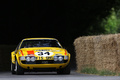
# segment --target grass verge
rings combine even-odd
[[[119,75],[120,77],[120,73],[118,73],[106,70],[102,70],[100,71],[95,68],[86,67],[82,68],[82,70],[80,72],[80,73],[91,74],[99,75],[104,76],[112,76]]]

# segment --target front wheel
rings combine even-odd
[[[11,73],[13,74],[17,73],[15,71],[15,63],[14,65],[11,61]]]
[[[65,68],[59,69],[57,70],[57,74],[70,74],[70,64],[68,64]]]
[[[24,74],[24,70],[18,63],[16,59],[15,70],[17,75],[23,75]]]

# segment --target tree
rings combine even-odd
[[[105,34],[113,33],[117,33],[118,29],[118,24],[117,19],[118,21],[116,13],[114,9],[115,8],[112,8],[111,13],[110,15],[103,19],[102,23],[101,21],[101,27],[102,25],[105,29],[105,33],[104,31]]]

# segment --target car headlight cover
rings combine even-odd
[[[30,61],[31,60],[33,63],[35,61],[35,57],[31,57]]]
[[[54,56],[54,61],[57,61],[58,60],[57,56]]]
[[[30,57],[27,57],[26,60],[27,61],[29,62],[30,61]]]
[[[64,58],[68,60],[68,56],[64,56],[66,57]]]
[[[19,58],[21,59],[19,60],[25,60],[25,57],[23,56]]]
[[[30,62],[29,61],[35,62],[33,61],[35,61],[35,57],[26,57],[26,61]]]
[[[59,57],[58,58],[59,61],[63,61],[63,57],[61,56]]]

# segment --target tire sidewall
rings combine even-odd
[[[14,65],[11,61],[11,70],[12,74],[13,74],[17,73],[15,71],[15,63]]]
[[[20,75],[24,74],[24,71],[22,67],[18,64],[17,59],[16,61],[15,67],[16,71],[16,74]]]

